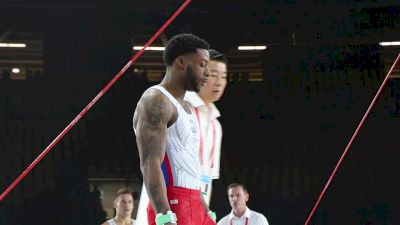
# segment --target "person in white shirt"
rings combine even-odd
[[[212,189],[212,179],[219,179],[222,130],[221,125],[217,118],[220,117],[220,113],[214,103],[221,98],[227,85],[227,59],[223,54],[213,49],[209,49],[210,60],[208,64],[209,72],[208,78],[205,86],[202,87],[198,93],[190,91],[186,92],[185,99],[193,105],[200,128],[200,138],[199,155],[201,167],[202,192],[207,204],[210,204]]]
[[[131,190],[126,188],[121,188],[117,193],[114,201],[113,206],[115,209],[116,213],[115,217],[103,223],[102,225],[136,225],[135,220],[131,218],[132,212],[134,208],[133,196]]]
[[[198,153],[200,142],[200,131],[193,107],[183,99],[187,91],[199,91],[202,86],[206,85],[208,75],[209,45],[204,39],[192,34],[180,34],[171,38],[166,45],[163,57],[166,68],[166,73],[160,84],[151,87],[146,90],[137,104],[133,118],[133,124],[140,160],[140,165],[147,197],[150,201],[147,207],[147,223],[151,225],[176,224],[176,220],[181,225],[216,225],[215,213],[210,210],[201,193],[200,164]],[[139,209],[142,204],[140,199]],[[142,215],[139,211],[138,216]]]
[[[246,188],[243,184],[233,183],[228,186],[227,190],[228,194],[228,198],[232,209],[231,213],[222,218],[216,225],[269,225],[269,224],[265,216],[257,212],[250,210],[247,206],[247,202],[249,199],[249,194]]]
[[[225,56],[216,50],[210,49],[209,50],[210,59],[208,63],[208,68],[209,72],[205,86],[201,87],[199,92],[187,91],[185,95],[184,100],[190,103],[194,108],[196,117],[199,123],[200,133],[200,144],[198,149],[200,162],[202,183],[201,188],[205,201],[209,206],[210,202],[212,189],[212,179],[219,179],[222,130],[221,125],[217,119],[221,115],[214,103],[221,98],[227,85],[227,60]],[[137,215],[137,220],[138,224],[147,224],[146,208],[149,202],[149,200],[146,191],[143,184]]]

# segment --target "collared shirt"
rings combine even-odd
[[[222,129],[221,125],[217,119],[221,115],[219,111],[215,105],[211,102],[208,107],[197,93],[188,91],[185,96],[185,100],[192,104],[195,109],[195,112],[199,123],[200,129],[200,140],[199,155],[201,167],[201,173],[209,176],[213,179],[219,179],[220,169],[221,142],[222,136]]]
[[[232,210],[230,214],[229,214],[222,218],[217,224],[218,225],[269,225],[269,224],[265,216],[257,212],[250,210],[247,206],[245,212],[240,218],[239,218],[234,215]]]

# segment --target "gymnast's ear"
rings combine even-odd
[[[184,70],[186,69],[186,65],[185,60],[183,56],[179,56],[175,59],[175,63],[178,69],[179,68],[180,70]]]

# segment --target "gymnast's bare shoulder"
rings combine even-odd
[[[157,126],[164,124],[169,126],[175,122],[177,117],[177,112],[171,101],[162,93],[156,89],[150,89],[144,92],[136,107],[133,119],[133,126],[136,132],[141,131],[138,128],[138,121],[145,122]]]

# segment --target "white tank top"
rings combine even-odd
[[[117,225],[117,224],[114,218],[111,219],[106,222],[110,225]],[[136,220],[132,219],[132,225],[135,225],[135,221]]]
[[[164,87],[158,85],[149,88],[154,88],[160,91],[170,100],[177,110],[178,114],[176,122],[167,129],[167,139],[166,152],[162,166],[163,175],[167,186],[175,186],[198,190],[200,189],[200,164],[197,152],[200,144],[200,135],[198,123],[192,106],[190,106],[190,114],[186,112],[184,108],[181,105]]]

